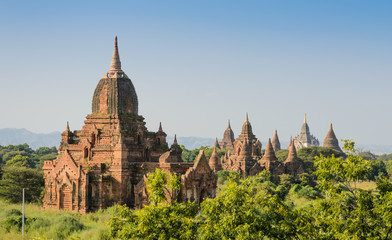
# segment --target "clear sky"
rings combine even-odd
[[[87,114],[91,113],[91,101],[96,84],[110,67],[114,35],[118,36],[122,68],[132,80],[139,98],[139,114],[144,116],[150,131],[157,131],[160,120],[167,135],[210,137],[221,138],[230,118],[235,135],[238,136],[247,111],[255,134],[264,142],[277,129],[282,142],[298,134],[306,111],[311,132],[322,142],[332,121],[337,138],[351,138],[362,144],[392,144],[392,1],[351,0],[337,1],[273,0],[263,1],[182,1],[38,1],[24,1],[2,1],[0,5],[0,107],[1,111],[0,128],[26,128],[35,132],[63,131],[68,120],[72,129],[80,129]]]

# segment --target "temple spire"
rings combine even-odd
[[[248,113],[246,113],[246,117],[245,122],[249,122],[248,117]]]
[[[231,129],[230,122],[230,120],[228,120],[228,124],[227,129]]]
[[[115,38],[114,46],[114,50],[112,59],[110,69],[110,71],[122,71],[121,68],[121,62],[119,56],[117,40],[117,35]]]
[[[277,131],[276,129],[272,140],[272,145],[275,152],[279,151],[281,149],[280,142],[278,136]]]
[[[216,148],[220,149],[220,147],[218,143],[218,139],[216,137],[213,147]]]
[[[175,133],[173,145],[178,145],[176,135]]]
[[[160,132],[164,131],[162,129],[162,125],[160,121],[159,128],[158,132],[159,131]]]
[[[67,121],[66,127],[66,131],[69,132],[70,130],[69,126],[69,122]]]
[[[304,119],[304,123],[307,123],[306,114],[305,112]]]

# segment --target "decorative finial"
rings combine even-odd
[[[176,135],[175,133],[173,145],[178,145]]]
[[[231,128],[230,124],[230,120],[228,120],[228,124],[227,128],[230,129]]]
[[[330,131],[332,128],[332,123],[330,123]]]
[[[69,132],[69,130],[70,132],[69,123],[67,120],[66,131]]]
[[[121,61],[120,61],[118,49],[117,36],[115,36],[114,49],[113,55],[111,63],[110,71],[122,71],[121,68]]]
[[[306,112],[304,118],[304,123],[307,123],[306,114]]]
[[[160,132],[164,131],[162,129],[162,125],[160,121],[159,128],[158,132],[159,131]]]
[[[244,121],[248,122],[248,113],[246,113],[246,120]]]

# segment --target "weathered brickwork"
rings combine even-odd
[[[43,167],[45,179],[45,193],[43,201],[43,209],[65,209],[82,213],[91,212],[117,204],[126,204],[131,207],[140,207],[148,201],[145,186],[146,174],[158,168],[181,175],[183,186],[177,198],[181,200],[186,200],[200,202],[206,197],[214,197],[216,188],[216,176],[206,160],[200,155],[195,163],[183,163],[181,159],[181,149],[176,142],[169,148],[161,124],[157,132],[148,132],[143,116],[138,115],[138,102],[135,89],[131,81],[121,69],[116,37],[114,51],[110,69],[99,82],[95,90],[92,103],[92,114],[88,115],[81,130],[70,131],[68,123],[66,129],[62,134],[62,138],[59,148],[59,154],[56,160],[46,161]]]

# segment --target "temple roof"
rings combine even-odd
[[[216,137],[213,147],[216,148],[220,149],[220,147],[218,143],[218,139]]]
[[[329,130],[325,138],[323,143],[323,147],[324,147],[336,150],[336,151],[343,152],[339,146],[339,142],[333,130],[332,124],[331,122],[329,129]]]
[[[281,149],[280,142],[278,136],[277,131],[276,129],[272,140],[272,145],[274,149],[275,152],[279,151]]]
[[[252,127],[248,119],[248,113],[246,113],[246,118],[244,122],[242,127],[242,131],[241,134],[252,134]]]
[[[215,146],[212,154],[209,160],[209,165],[212,170],[217,171],[222,170],[222,166],[221,161],[218,154],[217,154]]]
[[[288,162],[293,162],[298,160],[297,156],[296,147],[295,149],[295,144],[290,144],[289,149],[289,151],[287,159],[286,158],[285,163]]]
[[[253,140],[256,140],[256,136],[254,135],[252,131],[252,127],[249,121],[248,117],[248,113],[246,113],[246,118],[244,122],[242,127],[242,131],[240,135],[238,137],[236,141],[238,140],[243,141],[244,139],[248,139],[252,144]]]
[[[249,142],[248,140],[244,140],[243,147],[241,149],[239,156],[242,157],[247,157],[251,155],[250,147],[249,146]]]
[[[272,146],[271,139],[269,138],[265,151],[264,155],[262,159],[262,161],[277,161],[278,159],[276,157],[274,150]]]
[[[99,82],[95,90],[92,103],[92,110],[93,114],[97,114],[110,115],[114,116],[124,114],[131,114],[138,115],[138,101],[136,92],[134,87],[131,81],[123,71],[121,68],[121,62],[119,56],[118,46],[117,41],[117,37],[115,37],[114,49],[109,71],[105,74]]]
[[[297,150],[303,148],[301,147],[319,146],[319,142],[317,138],[310,134],[310,132],[306,117],[306,113],[305,112],[304,122],[301,128],[301,131],[299,135],[294,138],[295,142],[295,147],[296,145]]]

